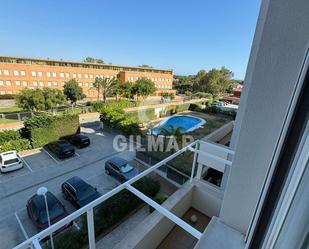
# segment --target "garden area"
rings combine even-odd
[[[78,133],[80,128],[79,123],[79,118],[77,114],[72,115],[70,114],[56,115],[46,114],[33,116],[26,119],[24,124],[24,128],[17,130],[8,130],[0,132],[0,153],[3,152],[13,150],[20,151],[38,148],[44,146],[49,143],[75,134]]]

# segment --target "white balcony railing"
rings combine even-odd
[[[200,143],[208,143],[203,141],[197,140],[178,151],[144,171],[138,175],[113,189],[87,205],[77,210],[71,214],[54,224],[30,238],[13,248],[16,249],[26,249],[31,248],[38,249],[42,249],[40,242],[43,239],[49,236],[62,227],[86,213],[87,215],[88,241],[89,249],[96,249],[95,240],[93,210],[93,208],[100,204],[112,196],[118,193],[122,190],[126,189],[134,194],[156,210],[199,240],[202,234],[197,230],[181,219],[154,201],[132,186],[133,183],[152,172],[156,170],[163,165],[187,150],[194,152],[194,158],[190,182],[192,181],[194,174],[197,156],[199,154],[203,154],[203,156],[210,157],[213,159],[225,164],[231,166],[231,161],[222,158],[199,150]],[[211,144],[211,146],[215,146],[219,150],[224,150],[231,154],[235,153],[232,151],[217,145]]]

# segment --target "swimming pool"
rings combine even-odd
[[[162,121],[155,127],[151,130],[151,133],[155,135],[159,135],[161,132],[162,128],[169,131],[171,130],[171,127],[176,128],[181,127],[181,131],[182,133],[186,133],[194,130],[199,128],[207,122],[204,119],[189,115],[174,115]]]

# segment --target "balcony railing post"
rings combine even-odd
[[[195,148],[193,161],[192,166],[190,181],[190,183],[192,183],[194,175],[196,165],[197,157],[197,151],[199,148],[199,142],[195,144]]]
[[[42,249],[42,248],[38,240],[39,239],[34,239],[32,243],[32,249]]]
[[[87,221],[88,233],[89,249],[95,249],[96,247],[95,242],[95,238],[94,223],[93,212],[93,208],[90,208],[87,212]]]

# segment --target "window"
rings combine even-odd
[[[63,78],[64,78],[64,73],[60,73],[60,77]]]
[[[53,82],[54,87],[55,86],[58,86],[58,83],[57,82]]]
[[[61,86],[64,86],[65,84],[65,82],[61,82]]]
[[[50,82],[48,82],[47,85],[50,86],[53,84]]]
[[[35,71],[31,71],[31,76],[36,77],[36,75],[37,75]]]
[[[78,78],[82,78],[82,75],[80,74],[78,74]]]
[[[6,85],[9,86],[11,86],[11,81],[6,81]]]
[[[43,76],[42,72],[37,72],[37,74],[40,78],[41,77]]]
[[[76,78],[77,75],[74,73],[73,74],[73,78]]]
[[[88,79],[88,74],[85,74],[84,77]]]
[[[0,70],[0,75],[2,75],[2,70]]]
[[[24,81],[22,82],[23,86],[27,86],[28,85],[27,81]]]
[[[88,82],[86,82],[85,85],[87,88],[89,86]]]
[[[0,93],[1,95],[5,95],[5,91],[0,91]]]
[[[6,92],[9,94],[13,94],[14,93],[10,90]]]
[[[54,77],[56,77],[56,72],[53,72],[52,75]]]
[[[92,79],[93,77],[92,73],[91,75],[90,73],[89,78]]]
[[[44,84],[41,80],[39,83],[40,86],[44,86]]]
[[[51,73],[50,72],[46,72],[47,77],[51,77]]]
[[[18,70],[14,70],[13,74],[14,72],[14,76],[19,76],[19,71]]]
[[[21,76],[25,76],[26,74],[27,73],[23,70],[21,71],[20,72]]]
[[[66,78],[70,78],[70,74],[68,73],[64,74],[66,75]]]
[[[35,80],[33,83],[33,86],[37,86],[38,84]]]
[[[0,81],[0,86],[3,86],[3,81]]]
[[[15,84],[16,86],[20,86],[20,81],[16,81]]]
[[[4,71],[4,75],[8,76],[9,74],[9,70],[5,69]]]
[[[99,78],[101,76],[99,75],[95,75],[96,78]]]
[[[79,82],[78,85],[81,86],[82,86],[82,82]]]

